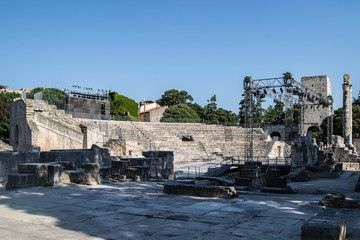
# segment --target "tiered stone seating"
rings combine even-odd
[[[197,123],[157,123],[135,122],[111,122],[112,127],[108,126],[108,130],[118,131],[118,135],[120,139],[131,140],[137,140],[139,145],[147,149],[167,151],[173,151],[175,156],[175,163],[186,163],[198,161],[221,161],[228,157],[240,158],[244,158],[245,154],[245,146],[248,140],[248,130],[240,127],[213,125],[208,125]],[[261,129],[254,129],[254,157],[264,158],[266,151],[269,147],[269,143]]]

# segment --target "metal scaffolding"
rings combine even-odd
[[[285,121],[286,129],[290,129],[289,126],[294,126],[293,117],[293,111],[294,107],[300,108],[300,119],[297,128],[297,132],[301,134],[304,130],[305,114],[305,108],[318,106],[329,107],[331,111],[330,115],[327,119],[327,143],[331,145],[333,132],[332,121],[333,101],[331,96],[324,96],[320,93],[303,85],[299,82],[295,81],[293,75],[287,71],[282,77],[259,79],[253,79],[249,76],[245,76],[243,84],[245,100],[245,127],[248,128],[248,136],[245,151],[246,160],[250,161],[253,160],[253,136],[254,128],[253,123],[254,108],[253,104],[254,98],[258,99],[262,99],[266,97],[270,97],[277,101],[284,103],[285,113]],[[286,133],[287,138],[291,133]]]

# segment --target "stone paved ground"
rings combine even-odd
[[[300,229],[304,221],[318,214],[323,216],[345,218],[348,224],[348,239],[360,239],[360,209],[337,209],[323,208],[317,204],[327,192],[349,192],[353,197],[360,198],[359,193],[353,192],[354,186],[360,172],[346,172],[338,179],[321,179],[314,181],[294,184],[299,191],[299,194],[288,194],[280,195],[255,192],[249,193],[241,193],[238,198],[228,199],[204,198],[187,196],[169,195],[162,193],[163,186],[151,182],[117,183],[110,183],[97,186],[89,186],[69,185],[58,187],[38,187],[26,189],[7,191],[0,187],[0,239],[57,239],[208,239],[300,239]]]

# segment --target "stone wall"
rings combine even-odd
[[[111,166],[111,162],[110,155],[107,149],[103,149],[93,145],[92,149],[59,150],[47,151],[40,152],[36,151],[30,152],[0,152],[0,183],[7,181],[8,174],[17,173],[18,168],[18,164],[25,163],[46,163],[50,162],[65,163],[67,162],[72,163],[75,168],[81,168],[82,164],[92,163],[96,163],[103,167],[107,166]]]
[[[275,125],[266,125],[264,128],[265,133],[273,137],[273,135],[277,136],[277,133],[280,134],[280,138],[277,140],[286,140],[284,141],[292,140],[296,134],[298,130],[297,126],[276,125]]]
[[[10,102],[10,115],[9,119],[10,131],[9,135],[10,139],[10,144],[14,149],[19,151],[28,150],[32,148],[31,137],[31,132],[27,118],[26,104],[24,100],[19,99],[15,99]]]
[[[30,150],[46,151],[54,149],[79,149],[83,148],[83,144],[84,136],[81,130],[79,122],[68,114],[65,114],[63,110],[58,110],[54,105],[48,105],[45,101],[29,99],[16,99],[10,103],[10,145],[17,151],[32,151]]]
[[[75,162],[75,168],[81,168],[82,164],[91,163],[98,163],[101,167],[106,166],[111,166],[110,156],[107,149],[102,149],[94,145],[91,149],[85,149],[63,150],[54,150],[41,152],[39,158],[39,163],[52,162]]]
[[[290,158],[291,156],[291,150],[292,146],[284,141],[273,141],[273,142],[269,148],[268,150],[267,157],[271,159],[280,158]]]
[[[161,117],[162,119],[163,114],[167,108],[167,105],[166,107],[162,107],[157,109],[150,112],[150,122],[160,122]]]
[[[67,113],[71,113],[74,117],[80,118],[99,119],[110,119],[110,101],[92,99],[80,98],[72,97],[68,97],[67,101],[66,110]]]

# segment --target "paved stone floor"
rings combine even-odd
[[[39,187],[7,191],[0,187],[0,239],[74,239],[224,239],[300,239],[300,230],[304,221],[318,214],[339,219],[346,219],[348,226],[348,239],[360,239],[360,209],[337,209],[325,208],[317,204],[327,192],[340,192],[349,193],[352,197],[360,198],[360,194],[353,191],[355,183],[360,174],[360,172],[348,172],[344,173],[339,179],[323,179],[302,183],[293,183],[300,193],[278,195],[255,192],[241,193],[238,198],[228,199],[205,198],[164,194],[162,185],[152,182],[110,183],[94,186],[67,185],[59,187]]]

